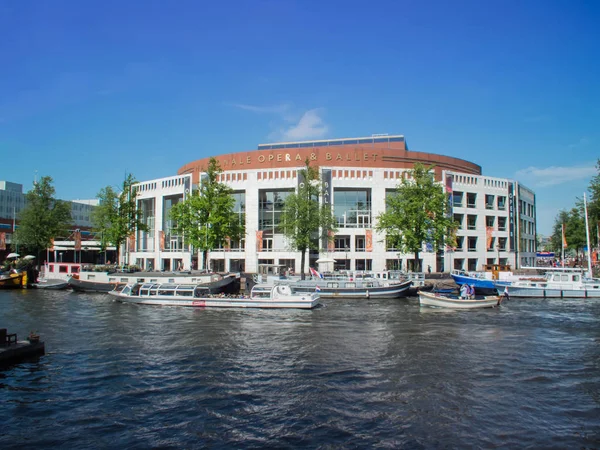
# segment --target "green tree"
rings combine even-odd
[[[50,246],[52,239],[58,236],[65,236],[72,224],[71,209],[69,202],[55,199],[55,189],[52,184],[53,180],[49,175],[40,179],[26,195],[26,205],[19,215],[19,226],[15,233],[14,239],[17,244],[26,246],[29,251],[35,252],[39,261],[40,252],[46,249]]]
[[[549,250],[554,251],[557,255],[561,254],[562,250],[563,241],[562,236],[562,229],[564,224],[568,223],[569,217],[569,213],[564,210],[560,210],[556,218],[553,226],[553,230],[552,234],[549,239]]]
[[[104,187],[98,194],[99,206],[92,216],[95,231],[100,234],[104,247],[109,243],[116,245],[117,258],[120,262],[120,248],[122,244],[126,242],[127,238],[133,234],[138,230],[147,232],[148,228],[141,218],[142,211],[137,209],[136,195],[137,193],[134,186],[137,182],[132,174],[127,174],[123,183],[121,191],[118,195],[111,186]]]
[[[562,228],[564,223],[565,238],[567,245],[565,252],[569,250],[577,255],[581,252],[586,245],[585,222],[583,202],[581,199],[577,199],[576,206],[569,211],[561,210],[558,215],[553,226],[553,233],[550,239],[552,249],[556,252],[562,252]]]
[[[449,213],[449,202],[442,185],[434,181],[433,166],[427,167],[417,162],[409,172],[409,176],[402,179],[394,194],[387,197],[386,202],[387,206],[386,211],[378,215],[377,231],[386,233],[389,241],[395,244],[395,247],[406,253],[414,253],[416,271],[421,271],[419,256],[424,242],[431,242],[436,249],[445,244],[455,246],[455,233],[458,226]]]
[[[173,227],[183,234],[185,242],[193,245],[195,249],[203,252],[203,267],[207,268],[209,251],[223,246],[227,239],[239,239],[244,233],[244,224],[240,223],[239,216],[234,210],[235,202],[232,189],[217,180],[222,170],[216,158],[210,158],[208,167],[201,178],[200,186],[185,200],[174,205],[170,212],[170,217],[174,222]]]
[[[590,237],[592,244],[599,245],[598,238],[597,227],[600,226],[600,158],[597,162],[596,167],[598,172],[591,180],[588,189],[589,193],[588,210],[588,217],[590,228]]]
[[[305,162],[305,167],[298,172],[299,179],[302,180],[298,187],[297,191],[287,196],[284,203],[282,217],[282,221],[280,225],[281,232],[285,235],[293,249],[301,252],[300,270],[302,279],[305,279],[305,268],[306,252],[312,248],[318,248],[319,238],[329,240],[333,239],[333,234],[337,231],[336,224],[330,205],[318,203],[322,192],[322,186],[319,180],[319,171],[317,167],[311,167],[308,158]]]
[[[93,226],[93,230],[100,240],[101,250],[105,251],[110,244],[116,242],[118,238],[115,233],[116,227],[113,228],[113,224],[117,222],[117,218],[119,214],[119,193],[109,185],[104,188],[102,188],[96,196],[99,201],[98,205],[93,210],[91,214],[91,218]]]

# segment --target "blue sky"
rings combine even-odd
[[[143,180],[173,175],[186,162],[213,155],[255,149],[257,144],[280,140],[368,136],[374,133],[404,134],[410,149],[459,157],[481,165],[486,175],[516,179],[536,191],[538,206],[538,233],[547,234],[559,209],[572,207],[588,185],[600,154],[600,3],[571,1],[437,1],[217,1],[66,1],[0,0],[0,179],[21,183],[29,190],[35,174],[53,176],[58,198],[93,198],[104,185],[120,185],[126,171]]]

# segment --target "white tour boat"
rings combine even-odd
[[[198,307],[263,308],[293,308],[310,309],[315,307],[319,302],[319,293],[296,293],[289,286],[281,285],[256,285],[252,288],[250,296],[238,295],[210,294],[208,289],[200,285],[189,284],[135,283],[126,285],[121,291],[112,291],[108,293],[116,297],[119,302],[150,305]]]
[[[501,305],[501,296],[478,296],[473,299],[462,299],[444,294],[419,291],[419,301],[421,306],[426,306],[447,308],[456,309],[468,309],[491,308]]]
[[[556,268],[546,272],[545,277],[540,280],[527,280],[515,281],[506,286],[508,292],[511,297],[520,297],[527,298],[531,297],[538,298],[600,298],[600,280],[596,279],[586,278],[583,269],[563,268]]]

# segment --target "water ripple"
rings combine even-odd
[[[368,448],[600,448],[600,302],[552,300],[510,301],[491,311],[448,311],[419,308],[417,300],[333,300],[313,311],[264,311],[137,307],[114,302],[110,296],[38,291],[0,291],[3,325],[22,336],[35,329],[45,338],[47,356],[0,370],[0,395],[4,416],[0,439],[1,448],[84,448],[111,447],[134,448],[162,447],[167,448]]]

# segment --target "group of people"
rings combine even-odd
[[[469,285],[465,283],[461,286],[460,291],[460,295],[461,299],[471,299],[475,298],[475,290],[473,285]]]

